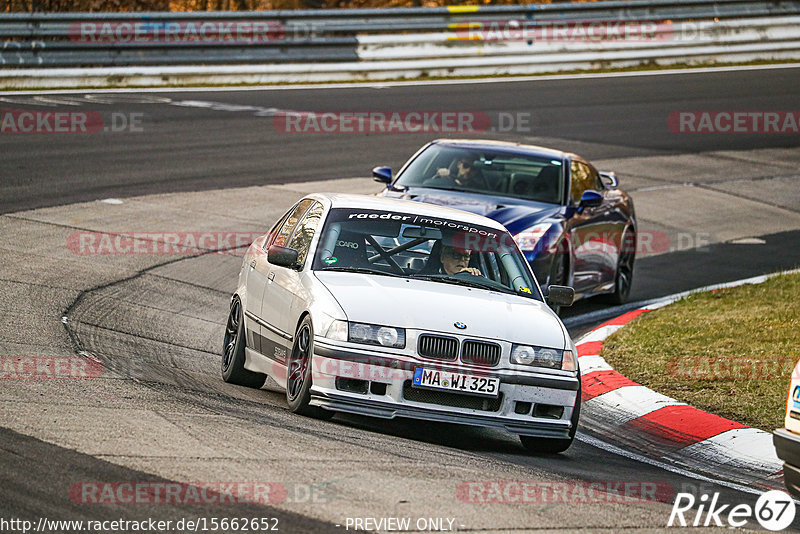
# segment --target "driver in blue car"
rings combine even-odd
[[[454,176],[448,168],[440,168],[435,176],[427,180],[424,185],[432,185],[445,184],[462,188],[472,189],[476,188],[481,189],[489,189],[488,184],[480,169],[475,166],[474,161],[471,157],[462,157],[457,160],[456,167],[456,172]]]

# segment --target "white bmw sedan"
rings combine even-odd
[[[224,381],[260,389],[268,377],[284,388],[291,411],[322,418],[341,411],[384,418],[404,417],[499,428],[519,435],[524,446],[533,452],[561,452],[570,446],[576,431],[580,408],[580,384],[576,350],[562,322],[548,306],[526,260],[502,224],[478,215],[417,202],[355,195],[312,194],[297,202],[268,233],[255,240],[245,255],[225,331],[222,367]],[[572,288],[552,286],[547,299],[554,305],[571,305]]]

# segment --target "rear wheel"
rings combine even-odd
[[[581,403],[581,392],[579,387],[577,394],[576,402],[571,419],[572,426],[569,432],[569,437],[560,439],[542,438],[531,436],[519,436],[522,444],[529,452],[540,454],[556,454],[566,451],[571,445],[574,440],[578,425],[580,415]]]
[[[628,301],[632,284],[635,257],[636,241],[633,231],[626,231],[622,240],[620,254],[618,258],[617,270],[615,278],[614,291],[607,296],[607,301],[613,304],[622,304]]]
[[[334,412],[310,405],[312,378],[313,326],[310,317],[306,316],[297,329],[291,355],[287,363],[287,381],[286,392],[287,402],[291,411],[299,414],[322,419],[327,419],[333,416]]]
[[[261,388],[265,382],[266,375],[250,371],[244,368],[246,342],[241,302],[238,297],[233,299],[225,331],[221,367],[222,377],[225,382],[255,388]]]

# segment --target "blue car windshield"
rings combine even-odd
[[[565,184],[562,160],[506,151],[477,149],[448,145],[432,144],[414,159],[404,170],[395,183],[395,187],[424,187],[505,196],[553,204],[561,204],[565,193]]]
[[[420,279],[443,283],[460,285],[535,299],[543,300],[529,267],[510,234],[505,231],[455,220],[406,213],[352,208],[337,208],[331,210],[325,222],[311,269],[318,271],[340,271]]]

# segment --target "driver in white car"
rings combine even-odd
[[[482,273],[477,268],[469,266],[471,251],[469,250],[459,249],[446,245],[441,248],[440,260],[441,264],[441,274],[453,275],[461,272],[465,272],[477,276],[482,276]]]

